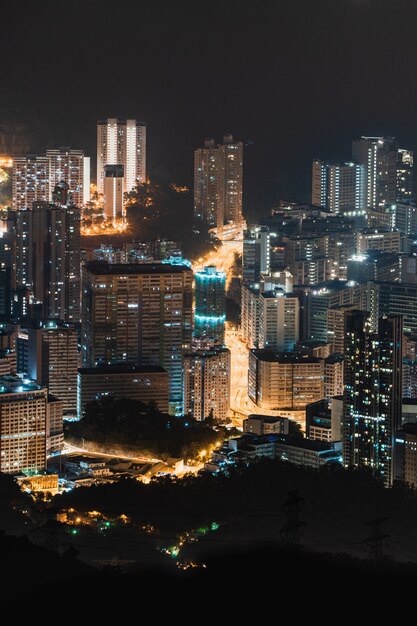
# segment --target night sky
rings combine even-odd
[[[417,3],[413,0],[293,0],[270,3],[249,2],[253,9],[242,9],[239,2],[228,1],[226,9],[215,2],[171,3],[170,9],[158,2],[48,1],[13,4],[2,7],[0,37],[1,52],[0,129],[24,123],[30,126],[30,146],[33,150],[62,145],[85,149],[95,160],[96,120],[103,117],[135,117],[148,123],[148,170],[181,183],[192,184],[193,151],[207,135],[220,139],[224,132],[231,132],[249,144],[245,150],[245,203],[252,213],[262,213],[281,198],[305,201],[309,199],[311,158],[350,158],[350,140],[362,134],[396,135],[405,147],[417,148]]]

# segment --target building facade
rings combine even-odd
[[[68,192],[71,203],[78,207],[84,206],[90,199],[90,158],[85,156],[83,150],[77,150],[66,147],[47,150],[46,154],[48,171],[48,202],[54,202],[53,194],[55,187],[60,183],[65,182],[68,186]]]
[[[230,405],[230,370],[231,362],[230,351],[226,348],[218,348],[211,350],[195,351],[184,356],[184,415],[189,415],[200,422],[209,417],[221,421],[228,421]]]
[[[168,413],[169,407],[169,377],[167,371],[159,366],[142,366],[127,364],[116,364],[114,365],[106,365],[90,368],[78,368],[77,383],[77,414],[81,419],[88,403],[106,397],[127,398],[139,401],[145,404],[154,404],[160,412]]]
[[[195,295],[194,336],[199,339],[205,339],[213,345],[223,345],[224,341],[224,331],[226,315],[225,302],[225,294],[226,274],[222,271],[217,271],[215,266],[207,266],[202,270],[195,273]]]
[[[366,186],[367,206],[376,209],[385,209],[395,204],[397,197],[397,177],[398,143],[395,138],[389,137],[362,137],[358,140],[353,141],[352,146],[352,156],[354,161],[362,165],[366,168]]]
[[[324,390],[324,359],[313,357],[308,357],[294,353],[282,354],[263,349],[254,349],[249,352],[248,390],[249,398],[261,409],[270,410],[281,409],[300,410],[305,409],[306,405],[323,398]]]
[[[242,202],[243,178],[243,142],[235,142],[232,135],[226,135],[223,140],[223,144],[216,145],[213,139],[205,140],[204,147],[195,150],[194,159],[194,215],[196,220],[203,221],[209,226],[221,229],[225,223],[233,223],[239,226],[243,223]]]
[[[122,165],[124,171],[123,192],[129,192],[138,184],[146,182],[146,124],[133,119],[121,120],[114,118],[110,118],[97,122],[97,187],[99,192],[104,194],[105,170],[105,165]]]
[[[366,170],[364,165],[352,163],[336,164],[315,160],[312,169],[312,204],[324,207],[333,213],[342,213],[350,211],[360,211],[366,209]]]
[[[75,416],[77,412],[77,371],[79,366],[78,335],[75,327],[56,320],[40,322],[35,328],[28,328],[28,375],[39,385],[47,387],[49,392],[62,402],[62,412],[68,416]]]
[[[48,400],[47,389],[39,386],[32,382],[24,383],[17,377],[7,376],[0,379],[0,471],[9,474],[16,474],[28,471],[38,473],[46,468],[47,446],[47,422]]]
[[[14,157],[13,161],[12,180],[12,207],[14,211],[30,208],[34,202],[47,202],[49,198],[49,181],[48,158],[44,156],[29,155],[24,157]]]
[[[170,379],[170,411],[175,412],[182,411],[183,369],[183,352],[190,350],[192,327],[192,270],[185,265],[157,264],[110,264],[99,262],[86,263],[83,269],[82,296],[82,325],[81,330],[83,363],[85,367],[126,362],[141,365],[159,365],[168,371]]]
[[[410,200],[413,196],[414,189],[413,184],[414,183],[413,176],[413,162],[414,158],[413,151],[399,148],[398,152],[397,163],[397,201],[400,202]]]
[[[344,375],[344,409],[342,429],[343,435],[343,457],[345,466],[370,467],[386,486],[392,485],[394,474],[394,436],[401,423],[402,381],[402,344],[403,326],[401,316],[387,316],[379,319],[379,333],[373,333],[368,312],[352,311],[346,314],[346,329]]]
[[[77,323],[80,319],[80,209],[74,206],[62,207],[42,202],[35,202],[32,209],[18,211],[16,215],[16,284],[18,288],[30,288],[36,301],[40,304],[42,319],[56,318]]]

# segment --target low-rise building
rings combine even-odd
[[[78,369],[77,394],[77,411],[79,418],[84,414],[87,403],[109,396],[117,398],[128,398],[142,402],[146,404],[154,403],[161,412],[168,413],[169,387],[169,377],[167,371],[159,366],[141,366],[129,364],[116,364],[114,365],[104,365],[96,367]]]
[[[289,434],[289,419],[285,417],[276,417],[264,415],[251,414],[247,419],[243,420],[243,433],[258,435],[281,434]]]

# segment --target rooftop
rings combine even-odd
[[[119,364],[101,365],[89,368],[79,368],[78,372],[83,375],[94,375],[132,373],[166,373],[166,370],[160,366],[152,365],[141,366],[139,365],[128,363],[121,363]]]
[[[251,414],[246,418],[248,419],[265,422],[266,423],[274,423],[279,422],[283,420],[288,420],[288,418],[287,417],[279,416],[276,417],[267,415]]]
[[[305,355],[298,353],[288,353],[276,352],[271,350],[265,349],[254,349],[250,351],[258,360],[266,362],[288,363],[315,364],[321,363],[322,359],[318,357],[313,357]]]
[[[0,394],[21,393],[33,391],[39,391],[45,389],[44,387],[38,385],[33,381],[29,379],[25,378],[23,379],[18,376],[12,375],[7,375],[0,378]]]
[[[133,275],[142,274],[180,274],[186,272],[192,272],[191,268],[184,265],[175,265],[168,263],[155,263],[157,262],[138,264],[109,264],[104,261],[91,261],[86,264],[85,267],[87,271],[94,275],[120,275],[129,274]]]
[[[325,363],[327,364],[331,364],[343,362],[344,359],[343,354],[339,353],[334,353],[329,356],[330,357],[325,358]]]

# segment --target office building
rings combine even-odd
[[[115,222],[117,218],[121,218],[124,214],[124,203],[123,199],[124,187],[124,173],[123,165],[104,165],[104,214],[107,219]]]
[[[77,412],[77,371],[79,366],[78,335],[75,327],[57,320],[48,320],[50,321],[39,322],[35,327],[27,329],[28,335],[28,360],[27,373],[38,385],[46,386],[51,394],[57,397],[62,403],[62,412],[67,416],[75,416]]]
[[[30,288],[36,301],[40,304],[42,319],[57,318],[67,321],[78,322],[80,318],[80,209],[74,206],[62,207],[42,202],[35,202],[32,209],[19,210],[16,215],[16,284],[18,288]]]
[[[397,161],[397,201],[401,202],[409,200],[413,197],[413,151],[399,148],[398,152]]]
[[[194,159],[194,216],[196,220],[203,221],[210,227],[222,228],[225,223],[232,223],[239,226],[243,223],[242,202],[243,168],[243,142],[235,142],[232,135],[226,135],[223,140],[223,144],[215,144],[213,139],[205,140],[204,147],[195,150]]]
[[[362,137],[358,140],[352,142],[352,156],[354,161],[362,165],[366,168],[366,186],[367,206],[374,209],[386,209],[395,204],[397,197],[397,173],[398,151],[398,142],[392,137]]]
[[[203,339],[214,345],[223,345],[224,341],[224,328],[226,316],[225,305],[225,294],[226,274],[222,271],[217,271],[215,266],[209,266],[195,273],[195,295],[194,336],[198,339]]]
[[[319,358],[310,357],[295,353],[282,354],[264,349],[252,349],[249,354],[248,393],[251,400],[261,409],[271,410],[287,409],[292,410],[304,410],[307,404],[323,398],[324,390],[324,360]]]
[[[315,160],[312,169],[312,204],[323,207],[333,213],[343,213],[351,211],[361,211],[366,209],[366,170],[364,165],[352,163],[336,164]]]
[[[47,202],[49,198],[49,179],[48,160],[46,156],[29,155],[24,157],[14,157],[13,161],[12,180],[12,207],[14,211],[30,208],[34,202]]]
[[[45,469],[47,452],[47,422],[48,400],[47,389],[30,381],[24,382],[18,377],[6,376],[0,379],[0,471],[9,474],[16,474],[24,472],[39,472]]]
[[[199,350],[192,353],[187,353],[184,357],[184,415],[189,415],[200,422],[209,417],[221,421],[227,421],[229,416],[230,402],[230,351],[226,348],[218,348],[211,350]]]
[[[403,328],[401,316],[387,316],[379,319],[379,332],[373,334],[368,313],[363,311],[351,311],[346,314],[346,329],[344,379],[343,450],[344,466],[370,467],[386,486],[392,485],[394,475],[393,461],[394,449],[394,437],[401,424],[402,380],[402,344]]]
[[[58,149],[50,149],[46,151],[48,179],[48,193],[47,202],[54,202],[54,193],[55,187],[65,181],[68,188],[68,200],[65,204],[69,203],[79,207],[84,206],[90,199],[90,158],[85,156],[83,150],[75,150],[68,147],[62,147]]]
[[[95,367],[78,369],[77,384],[78,403],[77,408],[78,417],[83,417],[87,403],[106,397],[125,398],[139,401],[145,404],[153,404],[159,412],[168,413],[169,405],[169,377],[167,371],[159,366],[142,366],[125,363],[110,365],[103,365]]]
[[[104,194],[105,180],[105,165],[123,165],[124,178],[123,183],[123,192],[130,192],[138,184],[146,182],[146,124],[133,119],[123,120],[110,118],[97,122],[97,186],[99,193]]]
[[[118,264],[110,264],[99,262],[90,262],[83,267],[82,292],[82,318],[81,339],[84,367],[127,362],[140,365],[159,365],[168,371],[170,379],[170,411],[182,411],[183,368],[183,351],[190,350],[192,326],[192,270],[184,265],[172,265],[168,263]]]
[[[266,348],[282,352],[291,352],[299,339],[299,301],[297,297],[285,294],[280,290],[262,292],[259,295],[259,331],[258,340],[255,344],[260,348]]]

